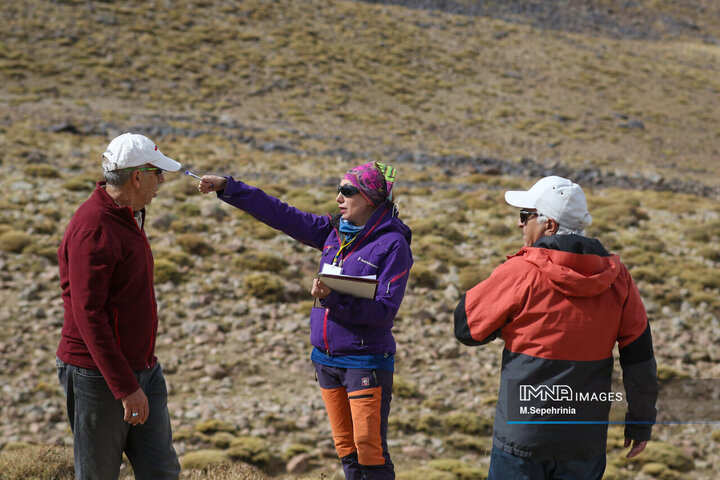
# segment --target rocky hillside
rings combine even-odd
[[[280,1],[136,1],[116,2],[27,0],[0,4],[0,309],[0,446],[6,452],[22,443],[68,445],[71,441],[53,363],[62,320],[55,252],[70,216],[100,178],[99,157],[110,139],[126,130],[146,134],[168,155],[198,173],[230,174],[261,187],[299,208],[321,214],[334,211],[334,187],[348,167],[375,158],[396,166],[401,217],[413,228],[415,265],[395,329],[398,342],[396,387],[391,416],[391,450],[401,478],[484,479],[502,347],[499,341],[481,348],[464,348],[452,336],[452,313],[460,295],[521,246],[515,210],[504,205],[502,194],[508,188],[526,188],[546,173],[563,174],[586,186],[594,223],[589,232],[621,256],[636,278],[651,318],[659,366],[663,380],[719,378],[720,304],[720,178],[718,174],[720,9],[713,1],[602,1],[422,2]],[[272,477],[332,476],[338,467],[309,358],[309,288],[318,255],[211,197],[200,197],[190,176],[170,175],[149,208],[147,233],[155,254],[161,329],[157,353],[167,375],[176,446],[188,470],[213,460],[230,459],[260,466]],[[709,425],[660,425],[646,454],[631,463],[622,459],[622,427],[611,427],[608,478],[717,478],[719,434]]]

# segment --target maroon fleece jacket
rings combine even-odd
[[[59,270],[64,310],[64,323],[57,355],[64,362],[79,367],[100,370],[115,398],[120,399],[136,391],[139,387],[133,371],[154,367],[157,361],[154,351],[158,323],[156,301],[153,283],[153,259],[150,247],[144,232],[138,225],[129,207],[119,207],[105,190],[105,182],[99,182],[92,196],[80,206],[69,223],[58,251]]]

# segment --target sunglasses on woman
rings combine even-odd
[[[344,184],[346,185],[342,185],[338,186],[337,190],[339,194],[341,194],[345,197],[350,197],[356,194],[360,193],[360,190],[356,187],[350,184]]]

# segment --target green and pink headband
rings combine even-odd
[[[371,162],[353,168],[347,172],[343,178],[348,180],[356,187],[357,187],[362,195],[371,205],[376,207],[386,199],[392,201],[392,190],[395,179],[396,170],[388,165],[377,162]]]

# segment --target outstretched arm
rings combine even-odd
[[[217,192],[219,199],[231,205],[244,211],[272,228],[276,229],[305,244],[317,249],[321,249],[332,228],[328,217],[304,212],[287,204],[257,188],[235,180],[231,177],[222,177],[211,175],[204,175],[198,186],[198,190],[202,193]]]

